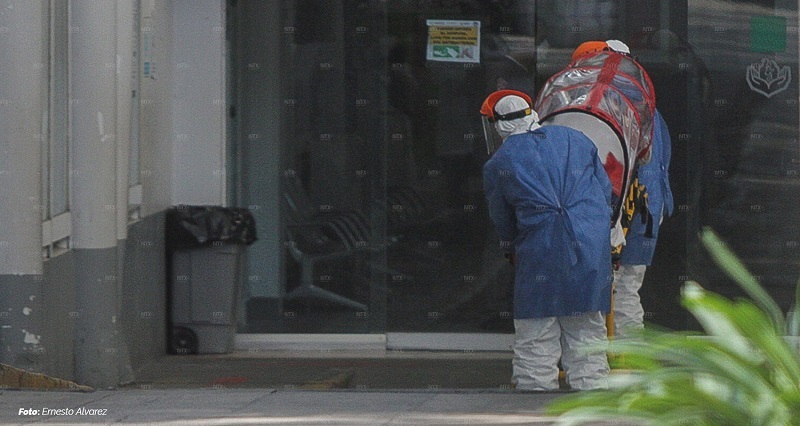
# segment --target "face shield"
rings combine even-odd
[[[490,111],[483,111],[482,121],[487,150],[490,155],[496,151],[507,137],[513,134],[523,133],[538,126],[537,122],[538,116],[532,109],[527,100],[519,96],[511,94],[502,97],[492,106]]]
[[[487,153],[490,155],[496,151],[502,144],[504,139],[497,130],[494,124],[494,120],[489,117],[483,115],[482,120],[483,130],[487,148]]]

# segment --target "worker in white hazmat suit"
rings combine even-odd
[[[650,163],[639,166],[637,173],[639,183],[644,185],[647,199],[646,209],[636,210],[626,238],[627,242],[622,251],[619,268],[614,271],[614,336],[619,339],[629,337],[631,332],[644,327],[644,312],[639,293],[642,286],[647,267],[652,263],[660,225],[664,217],[671,215],[673,208],[673,198],[669,181],[669,168],[671,156],[671,140],[667,126],[661,114],[656,110],[654,117],[654,132],[652,142]],[[606,43],[611,50],[627,55],[631,54],[630,48],[621,40],[607,40]]]
[[[611,291],[610,227],[611,209],[610,204],[611,184],[599,158],[594,144],[579,131],[559,125],[539,126],[529,97],[521,92],[505,90],[490,94],[481,109],[489,152],[495,151],[484,167],[484,188],[490,214],[501,240],[513,248],[513,261],[515,266],[514,307],[515,338],[512,380],[517,389],[550,391],[558,389],[558,363],[560,359],[565,372],[567,384],[573,389],[582,390],[606,388],[609,369],[606,352],[607,332],[603,315],[609,311]]]

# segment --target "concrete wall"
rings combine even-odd
[[[2,0],[0,4],[0,26],[3,30],[4,39],[0,46],[0,93],[0,170],[0,245],[0,344],[0,362],[14,362],[22,368],[41,369],[43,358],[47,357],[43,337],[48,335],[43,324],[44,309],[41,300],[43,265],[41,251],[42,244],[41,187],[40,173],[41,141],[46,140],[48,73],[47,60],[48,56],[46,30],[49,23],[46,17],[47,7],[45,2]]]
[[[225,205],[226,147],[226,101],[225,2],[218,0],[175,0],[173,13],[174,20],[173,31],[174,53],[172,60],[174,64],[173,111],[174,141],[172,145],[172,204]]]
[[[172,201],[172,146],[173,136],[172,103],[173,72],[172,61],[174,52],[173,33],[173,1],[142,0],[140,15],[140,101],[139,124],[142,195],[142,217],[170,208]]]
[[[78,312],[76,308],[76,289],[74,284],[76,279],[75,260],[73,253],[69,252],[45,261],[43,278],[41,305],[43,309],[43,334],[42,338],[47,352],[42,367],[42,372],[52,376],[68,380],[75,380],[74,361],[75,357],[73,337],[77,326]]]
[[[166,294],[167,290],[164,243],[164,213],[160,212],[147,217],[129,226],[125,248],[122,296],[121,323],[133,370],[165,354],[167,318]],[[39,300],[29,300],[29,296],[19,292],[23,305],[41,312],[41,330],[36,334],[43,344],[39,350],[27,351],[26,359],[34,357],[39,371],[49,375],[69,380],[75,380],[74,361],[74,337],[80,312],[76,310],[76,301],[80,296],[75,293],[76,257],[72,251],[44,262],[44,273],[40,276],[18,276],[15,283],[6,282],[17,285],[36,284],[43,288]],[[6,361],[16,365],[24,365],[20,360],[10,359]]]
[[[0,362],[94,386],[109,387],[135,378],[132,370],[166,353],[167,298],[163,211],[176,203],[223,204],[225,199],[225,0],[141,0],[139,14],[132,14],[133,0],[97,4],[89,0],[70,1],[71,67],[71,240],[70,249],[51,258],[42,259],[41,176],[42,159],[39,141],[47,135],[48,75],[47,68],[48,0],[0,0],[0,25],[8,42],[0,46],[5,60],[0,63],[0,109],[4,126],[0,155],[0,194],[5,201],[0,209]],[[127,153],[131,126],[138,127],[141,194],[141,219],[127,224]],[[131,67],[139,66],[138,122],[130,122]],[[138,63],[132,62],[131,31],[139,31]]]
[[[164,232],[165,214],[161,212],[147,217],[129,227],[125,250],[124,272],[125,282],[122,291],[122,322],[129,349],[131,363],[134,370],[146,363],[166,354],[167,305],[166,298],[167,291],[164,240]]]

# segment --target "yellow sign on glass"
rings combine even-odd
[[[480,21],[442,20],[426,20],[428,28],[427,59],[433,61],[455,62],[480,63]]]

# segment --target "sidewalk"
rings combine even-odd
[[[166,356],[139,369],[136,373],[137,382],[116,390],[100,390],[92,392],[0,390],[0,424],[102,424],[181,425],[300,425],[483,424],[487,425],[522,424],[542,425],[553,424],[554,418],[544,415],[544,406],[565,393],[520,392],[510,388],[511,353],[364,351],[325,351],[296,353],[292,351],[238,351],[227,355]]]
[[[89,393],[62,392],[4,391],[0,394],[0,424],[79,424],[182,425],[270,425],[274,424],[299,425],[317,425],[468,424],[526,424],[541,425],[552,424],[553,419],[544,415],[542,407],[558,395],[551,393],[484,392],[468,391],[319,391],[217,388],[213,389],[167,389],[98,391]],[[42,412],[46,409],[63,409],[62,415]]]

